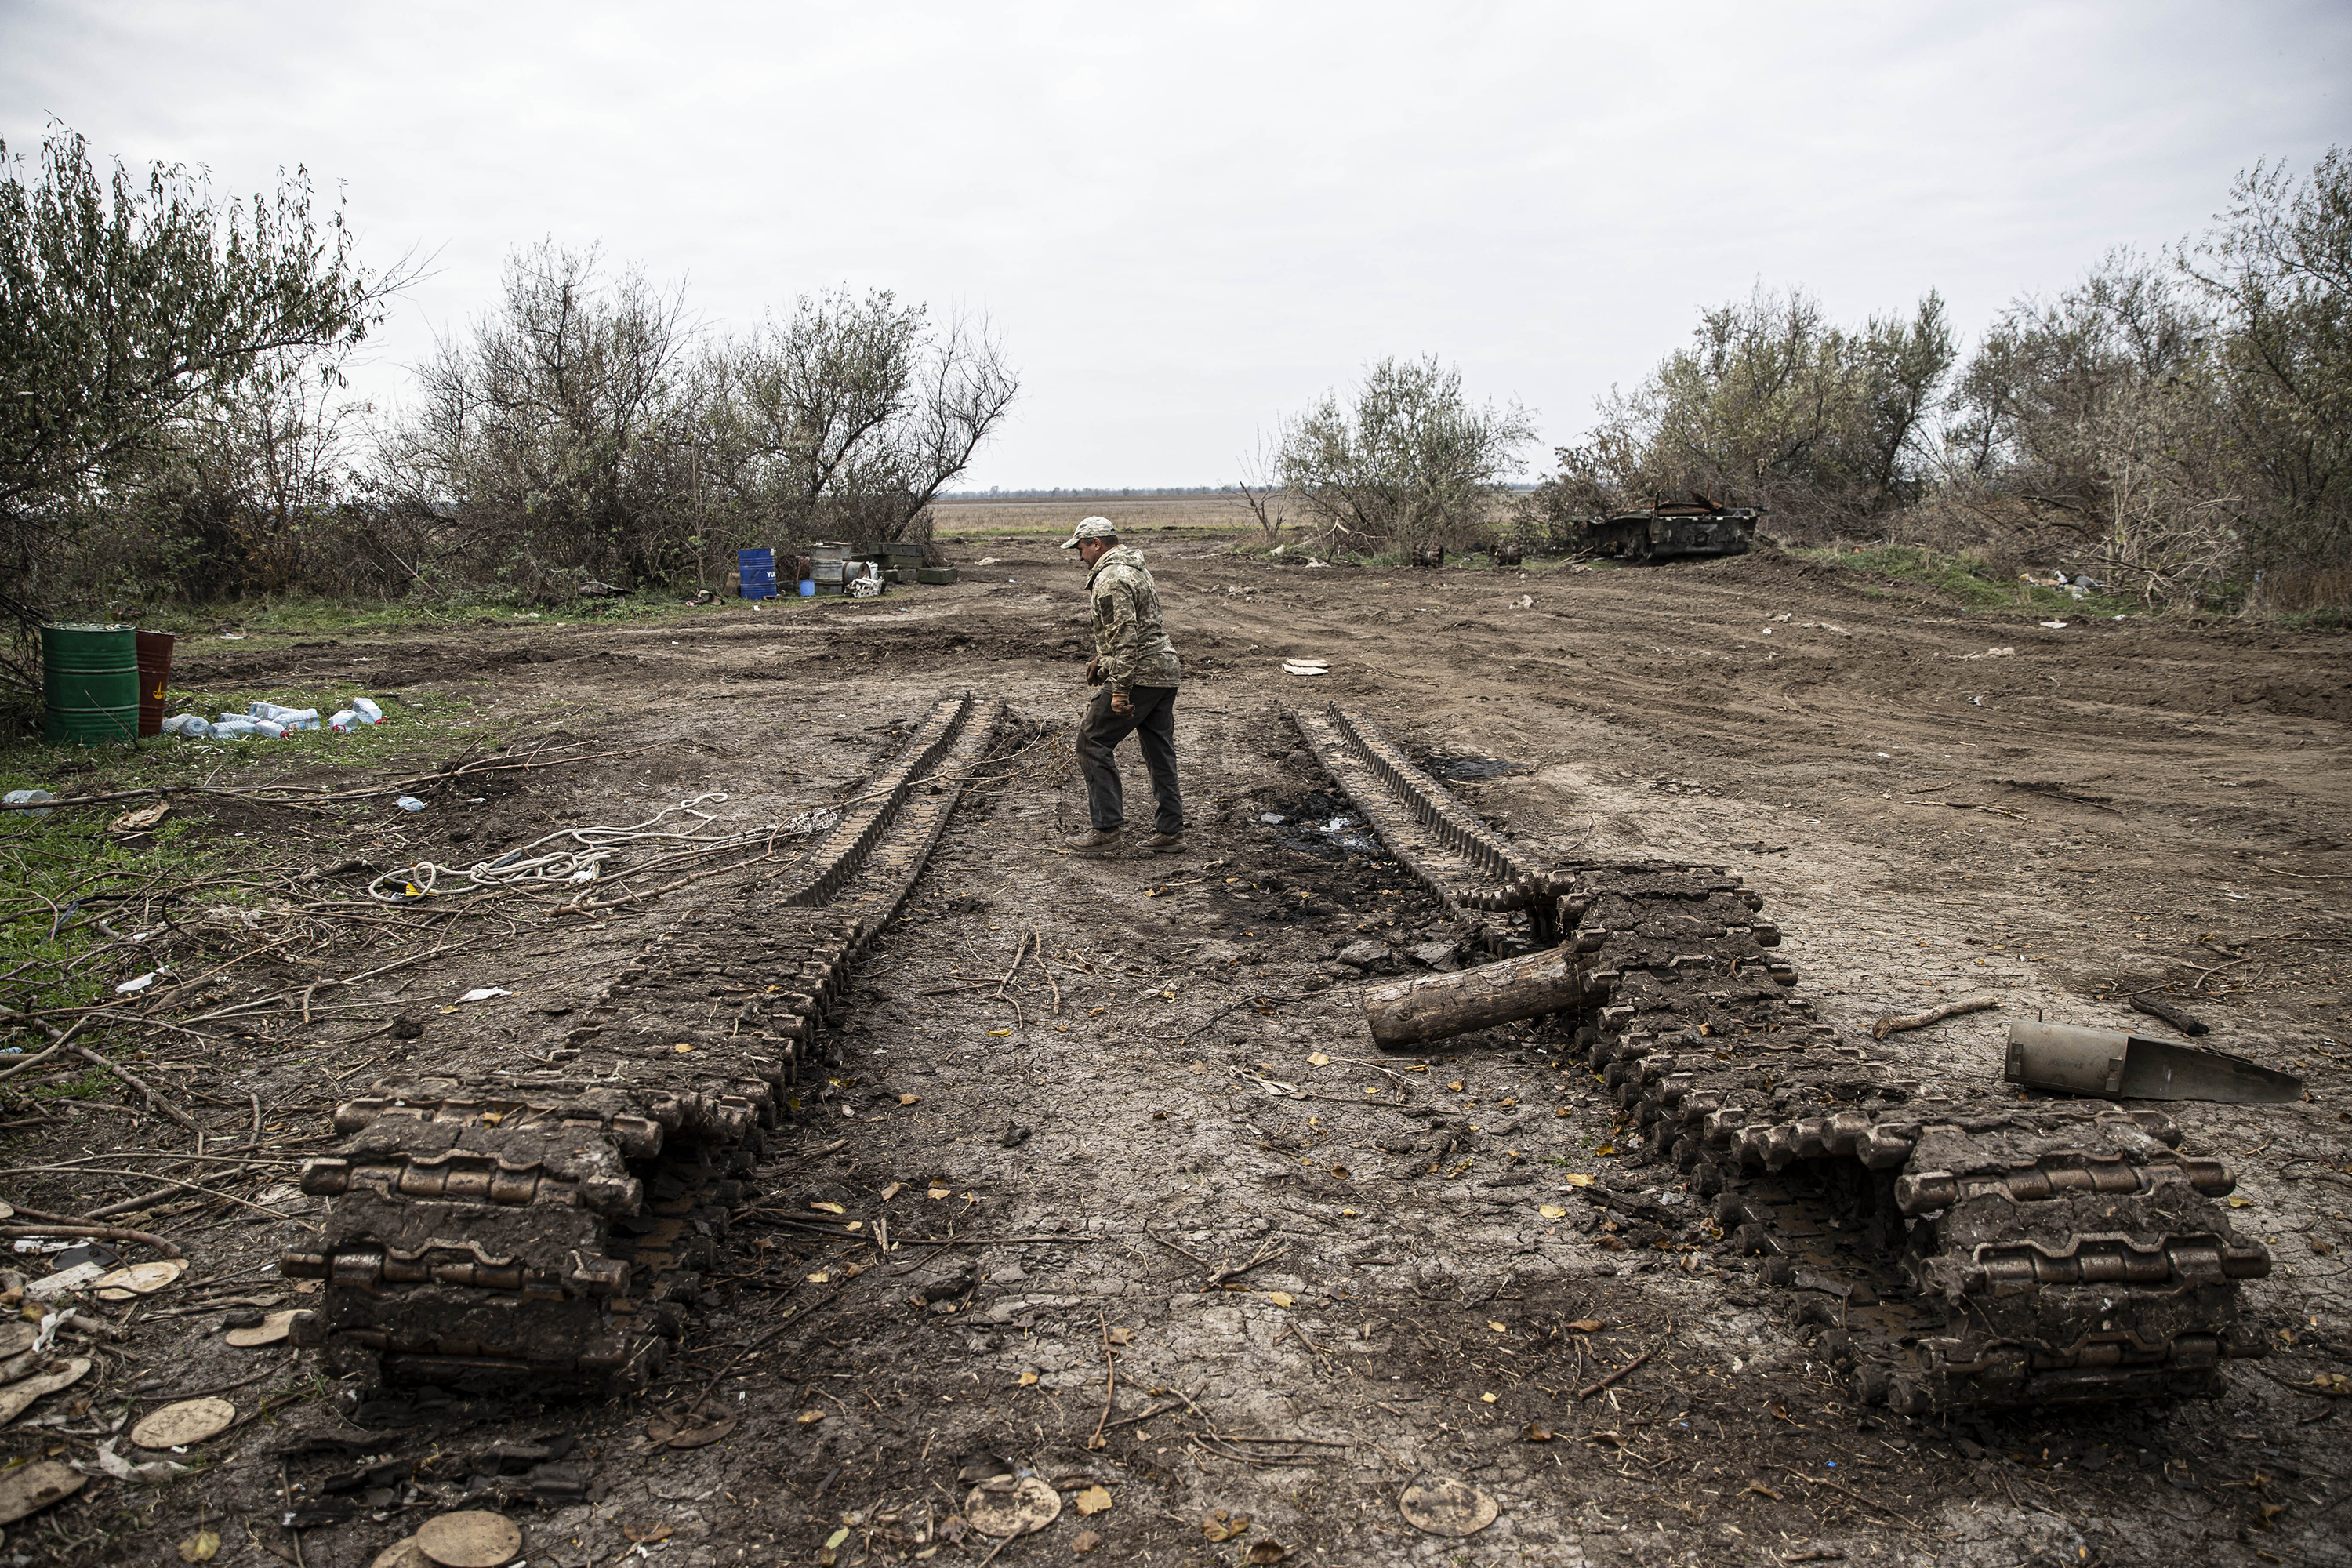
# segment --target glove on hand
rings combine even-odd
[[[1113,714],[1121,717],[1130,716],[1133,712],[1133,703],[1130,696],[1124,692],[1115,692],[1112,697],[1109,709]]]
[[[1090,658],[1087,669],[1086,676],[1087,683],[1091,686],[1101,684],[1105,678],[1100,669],[1099,658]]]

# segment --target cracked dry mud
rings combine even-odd
[[[273,1264],[315,1242],[326,1211],[275,1165],[217,1184],[260,1205],[150,1213],[194,1264],[104,1354],[83,1415],[8,1433],[8,1455],[89,1458],[99,1427],[221,1389],[247,1418],[167,1485],[104,1481],[11,1531],[5,1552],[166,1563],[200,1527],[218,1532],[220,1562],[358,1568],[440,1512],[492,1508],[520,1524],[534,1564],[1097,1561],[1311,1563],[2343,1562],[2352,1471],[2338,1400],[2311,1387],[2352,1357],[2345,1287],[2347,811],[2347,639],[2126,622],[2049,632],[1764,556],[1695,567],[1554,575],[1285,569],[1241,563],[1202,538],[1145,541],[1189,674],[1177,718],[1193,840],[1181,857],[1083,861],[1054,849],[1084,818],[1066,729],[1084,691],[1081,575],[1040,542],[992,542],[992,582],[633,628],[462,628],[444,637],[205,646],[205,683],[277,684],[373,658],[386,687],[480,692],[603,723],[600,757],[382,830],[386,850],[467,859],[577,820],[621,820],[711,790],[747,823],[819,805],[883,763],[939,700],[971,690],[1012,709],[999,764],[964,797],[898,919],[869,945],[821,1044],[838,1064],[801,1079],[799,1114],[770,1133],[675,1352],[643,1395],[382,1387],[311,1352],[222,1345],[226,1313],[315,1302]],[[1359,834],[1318,828],[1346,811],[1279,708],[1309,698],[1368,711],[1421,760],[1513,763],[1453,784],[1493,824],[1561,859],[1670,857],[1736,868],[1764,899],[1822,1020],[1859,1039],[1875,1016],[1990,992],[2002,1006],[1885,1043],[1924,1083],[1992,1081],[2008,1017],[2161,1030],[2121,996],[2168,983],[2226,1048],[2303,1075],[2310,1100],[2284,1107],[2172,1106],[2190,1146],[2237,1173],[2232,1221],[2276,1259],[2243,1296],[2273,1353],[2231,1364],[2221,1400],[1908,1418],[1852,1405],[1671,1165],[1632,1163],[1636,1139],[1556,1025],[1512,1026],[1383,1059],[1364,1035],[1360,992],[1454,930],[1431,897]],[[700,884],[645,915],[583,927],[529,910],[478,946],[404,970],[362,1020],[227,1045],[215,1097],[236,1107],[250,1090],[324,1154],[334,1103],[456,1041],[546,1037],[660,936],[732,907],[764,868]],[[1008,1467],[1056,1489],[1059,1519],[1006,1544],[958,1529],[974,1478]],[[1413,1481],[1465,1480],[1497,1504],[1493,1523],[1458,1539],[1413,1529],[1398,1502]],[[175,1130],[100,1118],[15,1145],[11,1164],[185,1142]],[[77,1212],[143,1189],[136,1176],[16,1177],[24,1203]],[[706,1028],[729,999],[670,993],[679,1030]],[[397,1043],[362,1025],[405,1010],[426,1019],[423,1039]],[[1366,941],[1392,951],[1367,977],[1336,955]],[[1328,678],[1286,680],[1281,658],[1328,657]],[[516,993],[454,1011],[475,985]]]

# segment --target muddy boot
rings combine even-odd
[[[1083,858],[1107,858],[1118,855],[1123,847],[1123,833],[1119,830],[1090,829],[1064,841],[1064,847],[1072,855]]]
[[[1141,846],[1142,852],[1152,854],[1180,854],[1184,848],[1184,837],[1181,832],[1176,834],[1154,833],[1144,840]]]

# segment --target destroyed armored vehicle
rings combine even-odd
[[[1760,510],[1719,507],[1699,497],[1689,501],[1661,503],[1647,510],[1622,512],[1585,521],[1582,530],[1583,547],[1596,553],[1636,559],[1739,554],[1750,550]]]

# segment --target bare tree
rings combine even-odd
[[[1288,524],[1291,497],[1279,481],[1281,450],[1278,439],[1261,432],[1255,452],[1241,462],[1243,473],[1237,486],[1262,532],[1265,543],[1270,547],[1278,544],[1283,529]]]

